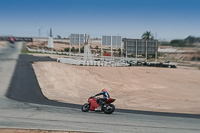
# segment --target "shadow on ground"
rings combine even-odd
[[[32,65],[33,62],[44,61],[56,61],[56,59],[52,59],[49,57],[38,57],[26,54],[21,54],[18,59],[13,77],[12,78],[9,88],[7,92],[6,97],[22,102],[39,104],[55,106],[64,107],[77,108],[81,109],[81,105],[66,103],[59,102],[51,100],[50,100],[43,95],[38,82],[33,68]],[[153,115],[162,116],[181,117],[196,118],[200,118],[200,114],[186,114],[176,113],[160,112],[146,111],[134,110],[120,109],[116,109],[117,112],[129,113],[140,114]]]
[[[38,82],[33,68],[32,65],[33,62],[44,61],[56,61],[56,59],[52,59],[49,57],[38,57],[30,55],[25,54],[21,54],[18,59],[13,77],[12,78],[11,82],[6,95],[8,98],[16,100],[22,102],[32,103],[48,105],[67,107],[80,108],[80,105],[78,105],[63,103],[51,100],[50,100],[43,95]]]

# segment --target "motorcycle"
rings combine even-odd
[[[96,98],[92,96],[92,98],[91,96],[88,100],[88,103],[85,103],[81,108],[82,111],[84,112],[88,112],[89,110],[92,111],[100,111],[98,110],[94,110],[99,107],[99,106],[98,102],[97,104],[98,98]],[[102,101],[101,110],[102,111],[106,114],[110,114],[114,112],[115,110],[115,106],[112,104],[110,104],[116,100],[112,98],[110,98],[105,101],[103,103]]]

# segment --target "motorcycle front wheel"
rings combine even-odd
[[[112,104],[105,104],[103,108],[103,112],[106,114],[110,114],[114,112],[115,110],[115,106]]]
[[[90,105],[91,104],[88,103],[84,104],[81,108],[82,112],[88,112],[90,109]]]

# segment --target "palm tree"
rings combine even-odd
[[[152,35],[151,31],[146,31],[144,34],[143,32],[142,39],[146,39],[147,40],[152,39],[150,40],[154,39],[153,34]]]

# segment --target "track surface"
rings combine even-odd
[[[17,43],[15,47],[9,47],[0,51],[0,122],[0,127],[17,128],[42,129],[63,130],[67,131],[110,132],[144,132],[153,133],[157,132],[161,133],[176,132],[176,133],[193,132],[200,133],[200,122],[199,115],[176,114],[168,113],[163,113],[139,111],[123,110],[117,110],[114,114],[108,115],[102,113],[92,112],[84,113],[80,111],[80,105],[68,104],[49,100],[43,96],[38,83],[33,69],[31,63],[37,61],[54,61],[47,57],[34,57],[30,55],[18,55],[21,48],[21,43]]]

